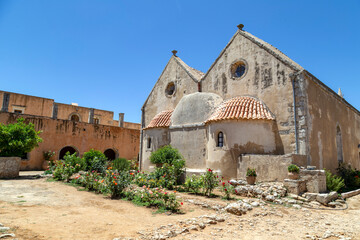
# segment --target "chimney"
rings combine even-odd
[[[124,113],[119,113],[119,127],[123,127],[124,123]]]

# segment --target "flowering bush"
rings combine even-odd
[[[105,180],[106,188],[106,192],[108,192],[109,193],[111,198],[116,198],[122,196],[124,191],[126,187],[130,185],[132,178],[129,172],[123,171],[118,172],[117,170],[113,170],[109,169],[111,170],[106,170],[106,174],[104,180]]]
[[[128,198],[130,200],[139,205],[151,207],[156,207],[160,209],[169,210],[173,212],[178,212],[182,203],[178,203],[180,202],[176,199],[176,195],[175,192],[168,192],[161,188],[147,188],[145,185],[141,190],[133,191],[129,191],[125,194]]]
[[[71,176],[75,173],[76,173],[77,169],[76,167],[72,166],[64,161],[60,160],[55,162],[55,168],[53,172],[53,178],[60,181],[64,180],[68,182]]]
[[[223,181],[222,181],[221,185],[221,189],[224,194],[224,199],[229,200],[231,199],[231,194],[234,190],[234,188],[229,182],[229,180],[227,183]]]
[[[203,185],[203,193],[208,196],[211,196],[212,191],[218,186],[218,176],[216,175],[215,174],[211,168],[207,169],[206,174],[202,175]]]
[[[201,176],[193,175],[191,177],[187,177],[185,183],[185,189],[188,191],[190,191],[196,194],[199,194],[201,189],[203,188],[203,178]]]

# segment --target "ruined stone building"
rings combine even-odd
[[[42,169],[44,162],[43,151],[55,151],[55,159],[62,159],[66,152],[77,153],[81,156],[85,152],[93,148],[101,151],[110,159],[114,159],[118,157],[123,157],[129,159],[137,159],[139,150],[140,124],[127,122],[124,122],[124,113],[119,113],[119,121],[113,119],[113,112],[91,108],[81,107],[74,103],[70,105],[56,102],[52,99],[38,97],[8,92],[0,91],[0,123],[7,124],[16,122],[16,119],[22,117],[28,122],[32,122],[37,130],[43,132],[39,135],[44,140],[37,148],[22,157],[21,170],[29,170]]]
[[[268,180],[282,179],[287,167],[291,162],[302,166],[313,165],[321,169],[325,168],[334,171],[340,162],[346,162],[357,168],[360,168],[360,112],[347,102],[342,96],[337,94],[314,76],[273,46],[245,31],[240,24],[238,30],[205,74],[186,65],[173,50],[173,54],[142,107],[142,124],[140,157],[142,170],[151,170],[153,166],[149,160],[150,153],[167,143],[179,149],[186,160],[187,173],[201,172],[208,168],[212,168],[221,172],[224,176],[241,178],[245,176],[246,167],[255,167],[260,174]]]

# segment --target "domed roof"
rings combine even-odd
[[[218,107],[212,115],[206,122],[218,121],[225,120],[250,119],[254,119],[273,120],[275,119],[270,111],[266,106],[266,105],[259,100],[253,97],[248,97],[242,96],[240,97],[236,97],[223,101]]]
[[[171,126],[175,126],[191,124],[204,124],[205,121],[223,100],[219,95],[212,93],[197,92],[185,96],[180,100],[173,113],[171,119]]]
[[[151,120],[149,124],[145,129],[154,128],[169,127],[171,122],[170,118],[174,110],[166,110],[159,113]]]

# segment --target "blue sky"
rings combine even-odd
[[[140,122],[141,114],[141,107],[171,56],[171,50],[178,49],[178,56],[191,66],[205,73],[235,32],[239,23],[243,23],[245,30],[275,46],[318,78],[335,91],[340,87],[346,100],[360,110],[360,67],[360,1],[309,1],[240,1],[164,0],[160,1],[82,0],[0,0],[0,90],[8,91],[50,98],[62,103],[77,103],[81,106],[90,107],[114,111],[116,120],[119,112],[125,112],[125,121]]]

